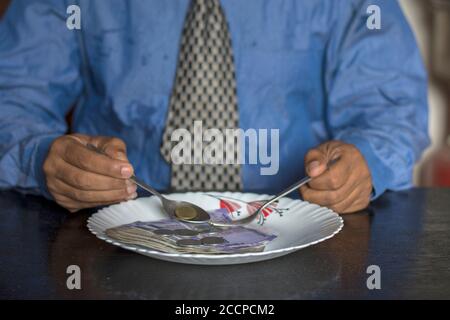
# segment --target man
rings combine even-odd
[[[136,187],[127,180],[134,173],[159,190],[177,189],[177,183],[197,166],[176,166],[168,157],[170,133],[181,125],[189,126],[197,118],[208,123],[222,123],[223,116],[242,129],[279,129],[280,165],[276,175],[260,175],[261,164],[221,165],[214,167],[218,177],[245,191],[275,193],[307,173],[314,179],[300,191],[304,199],[346,213],[360,210],[386,190],[398,190],[411,186],[413,165],[428,144],[427,127],[426,77],[413,36],[397,3],[391,0],[379,1],[348,0],[342,1],[255,0],[131,1],[75,1],[80,9],[81,29],[66,28],[68,2],[57,0],[36,1],[14,0],[0,24],[0,187],[43,194],[71,211],[117,202],[136,197]],[[201,101],[226,96],[228,103],[213,105],[222,118],[202,113],[198,105],[186,92],[198,92],[195,83],[204,90],[196,97]],[[368,9],[371,4],[380,7],[379,28],[370,28]],[[209,79],[220,87],[220,93],[211,93],[201,79]],[[67,133],[66,116],[75,103],[71,126],[71,133]],[[188,182],[193,186],[204,178],[199,170]],[[339,159],[329,169],[326,164],[333,159]],[[87,148],[88,143],[105,154]],[[204,52],[217,52],[214,59]],[[215,67],[222,72],[218,75],[211,72]],[[203,78],[195,71],[204,68]],[[193,53],[203,54],[202,62]]]

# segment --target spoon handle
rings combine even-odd
[[[311,181],[313,179],[309,176],[305,176],[305,177],[298,181],[267,201],[260,207],[251,215],[245,218],[226,223],[210,221],[209,223],[214,226],[223,227],[228,227],[240,225],[244,225],[250,223],[255,220],[264,209],[271,204],[276,201],[301,187]],[[340,159],[338,156],[337,158],[330,160],[327,164],[327,170]]]
[[[165,197],[156,190],[149,185],[145,183],[134,175],[133,175],[128,179],[130,180],[138,186],[147,191],[153,194],[158,197],[162,200],[165,200]]]
[[[268,206],[279,199],[288,194],[299,188],[310,181],[311,179],[308,175],[302,179],[284,190],[280,193],[268,200],[251,215],[245,218],[239,220],[235,220],[231,222],[224,223],[216,222],[211,221],[210,224],[214,226],[223,227],[227,227],[239,225],[244,225],[249,223],[256,219],[259,214]]]
[[[274,202],[285,196],[293,191],[298,189],[312,180],[312,178],[307,175],[299,181],[290,186],[281,192],[264,203],[264,205],[259,208],[258,212],[262,211],[263,210],[268,206]],[[339,157],[336,158],[331,160],[327,163],[327,171],[334,164],[339,160]]]

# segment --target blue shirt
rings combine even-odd
[[[396,190],[411,187],[413,165],[428,144],[426,76],[413,35],[396,1],[388,0],[305,1],[297,0],[223,0],[222,4],[228,21],[234,53],[241,129],[280,129],[280,167],[277,175],[260,175],[260,165],[242,165],[242,180],[245,191],[277,191],[298,179],[304,174],[304,156],[307,150],[331,139],[338,139],[356,145],[365,157],[371,172],[376,197],[387,189]],[[74,104],[72,131],[93,135],[118,136],[126,142],[130,160],[138,175],[158,189],[168,189],[170,179],[170,167],[163,159],[159,150],[177,63],[180,37],[189,1],[136,0],[132,1],[116,0],[106,1],[14,0],[0,24],[0,188],[10,188],[47,195],[42,166],[52,140],[68,131],[65,116]],[[81,30],[69,30],[66,26],[67,6],[76,3],[81,9]],[[381,10],[381,29],[370,30],[366,25],[368,17],[367,6],[377,4]]]

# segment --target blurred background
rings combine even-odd
[[[399,0],[402,8],[415,34],[429,74],[429,104],[430,108],[429,129],[432,143],[416,167],[415,174],[415,181],[417,185],[426,186],[450,186],[450,0]]]
[[[432,143],[416,166],[414,176],[415,184],[421,186],[450,186],[450,0],[398,0],[414,32],[429,74],[429,104],[430,108],[429,129]],[[11,0],[0,0],[0,16],[7,7]]]

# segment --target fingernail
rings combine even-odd
[[[126,178],[130,178],[132,174],[132,171],[130,167],[128,166],[123,166],[121,169],[121,173],[122,177]]]
[[[136,185],[130,185],[132,186],[128,186],[127,189],[127,193],[129,194],[133,194],[135,193],[137,189]]]
[[[314,170],[313,169],[318,167],[320,164],[320,162],[318,161],[313,161],[308,165],[308,169],[310,170]]]
[[[309,163],[308,168],[308,173],[310,176],[314,176],[319,173],[317,172],[320,165],[320,162],[316,160]]]
[[[127,198],[127,200],[131,200],[136,198],[137,197],[137,193],[135,192]]]

